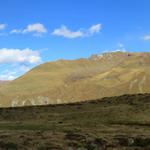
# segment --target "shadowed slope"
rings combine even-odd
[[[124,95],[117,97],[104,98],[100,99],[77,103],[63,104],[58,105],[36,106],[21,107],[9,108],[0,108],[0,149],[6,150],[11,149],[15,149],[16,147],[20,150],[25,150],[29,149],[36,150],[100,150],[150,150],[150,116],[149,118],[150,110],[150,94],[138,94],[136,95]],[[6,147],[10,146],[10,148]]]

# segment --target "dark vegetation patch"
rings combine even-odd
[[[14,108],[0,108],[0,149],[25,150],[29,148],[35,150],[50,150],[48,149],[56,150],[60,149],[65,150],[114,150],[133,149],[140,150],[146,150],[150,149],[150,94],[139,94],[135,95],[125,95],[117,97],[104,98],[91,101],[76,103],[54,105],[40,106],[30,106]]]
[[[18,150],[18,145],[16,143],[10,142],[6,143],[1,141],[0,144],[0,149],[7,150]]]

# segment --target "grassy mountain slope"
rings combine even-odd
[[[4,87],[0,89],[0,104],[5,107],[10,106],[36,105],[47,104],[52,104],[72,102],[82,101],[104,97],[115,96],[125,94],[142,93],[146,93],[150,92],[150,53],[142,52],[143,53],[123,52],[115,52],[111,53],[106,53],[99,55],[93,55],[92,57],[85,59],[83,58],[75,60],[62,60],[50,62],[40,65],[30,71],[24,75],[13,81]]]
[[[0,79],[0,88],[7,84],[9,81],[1,81]]]
[[[136,95],[125,95],[117,97],[104,98],[100,99],[77,103],[63,104],[58,105],[36,106],[31,106],[11,108],[0,108],[0,149],[5,150],[9,149],[16,150],[25,150],[29,149],[36,150],[150,150],[150,116],[149,118],[150,111],[150,94],[138,94]]]

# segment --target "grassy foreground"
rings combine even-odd
[[[150,94],[138,94],[136,95],[125,95],[117,97],[105,98],[97,100],[79,103],[64,104],[56,105],[39,106],[8,108],[0,108],[0,149],[3,150],[149,150],[150,148]]]

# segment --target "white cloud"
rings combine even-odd
[[[35,24],[32,24],[28,25],[26,29],[23,30],[23,33],[32,32],[45,33],[47,32],[46,28],[44,27],[45,26],[39,23]]]
[[[83,33],[80,31],[73,32],[69,30],[68,30],[66,26],[63,26],[59,29],[55,29],[53,33],[51,34],[55,35],[62,36],[69,38],[74,38],[83,36]]]
[[[150,40],[150,35],[148,35],[141,38],[144,40]]]
[[[93,25],[90,29],[89,27],[89,31],[91,34],[95,33],[99,33],[101,29],[101,24],[96,24],[98,25]]]
[[[28,25],[26,29],[22,30],[18,29],[14,29],[9,33],[12,34],[16,34],[20,33],[25,34],[25,33],[34,32],[34,34],[32,35],[36,36],[40,36],[43,34],[41,33],[46,33],[47,31],[47,30],[44,26],[43,24],[38,23],[36,24],[32,24]]]
[[[18,64],[31,65],[41,62],[41,59],[38,52],[27,48],[28,49],[19,50],[21,49],[12,49],[2,48],[4,49],[0,49],[0,65],[7,64],[13,64],[11,63]]]
[[[37,51],[32,50],[28,48],[24,49],[12,49],[2,48],[4,49],[0,49],[0,65],[4,67],[1,67],[5,69],[0,72],[0,80],[12,80],[23,74],[28,71],[35,66],[41,62],[41,57],[39,56],[39,52]]]
[[[6,24],[0,24],[0,30],[4,30],[6,28]]]
[[[124,44],[120,43],[118,43],[118,46],[121,48],[125,47],[124,46]]]
[[[0,74],[0,80],[14,80],[16,78],[15,74],[17,73],[15,72],[6,72],[8,73]]]
[[[15,34],[19,33],[22,33],[22,30],[19,30],[15,29],[10,32],[12,34],[17,33]]]
[[[69,28],[68,30],[66,26],[61,26],[61,28],[57,29],[54,30],[52,34],[54,35],[67,37],[68,38],[72,38],[83,37],[93,35],[95,33],[99,33],[101,29],[101,24],[99,24],[91,26],[89,29],[83,29],[85,30],[81,29],[83,30],[80,29],[76,31],[70,31]]]

